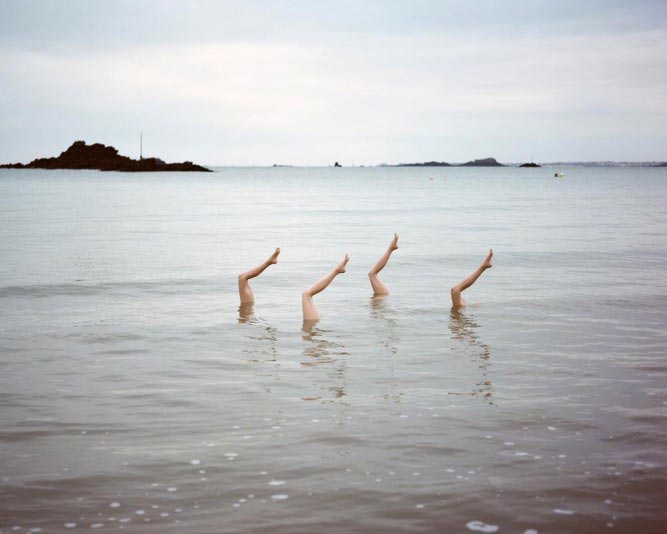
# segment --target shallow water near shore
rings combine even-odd
[[[667,310],[667,169],[640,168],[560,168],[566,177],[554,180],[554,169],[480,168],[220,168],[215,174],[132,174],[79,171],[0,170],[0,532],[63,532],[72,529],[211,533],[249,531],[309,532],[664,532],[667,448],[666,334]],[[312,330],[302,330],[300,292],[340,262],[345,251],[351,256],[347,271],[315,299],[323,319]],[[236,275],[266,259],[277,245],[282,249],[280,261],[251,282],[257,300],[252,314],[239,314]],[[450,311],[449,287],[476,268],[492,246],[495,264],[464,294],[470,305],[459,312]],[[387,247],[394,231],[400,234],[399,249],[380,276],[392,293],[384,299],[372,299],[367,273]]]

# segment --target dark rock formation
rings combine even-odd
[[[451,166],[450,164],[445,162],[429,161],[430,162],[418,163],[403,163],[396,165],[399,167],[440,167]]]
[[[119,155],[117,150],[113,147],[97,143],[88,146],[84,141],[76,141],[65,151],[57,157],[36,159],[27,164],[12,164],[0,165],[0,168],[29,168],[52,169],[92,169],[104,171],[139,172],[173,171],[196,172],[212,172],[211,170],[188,161],[181,163],[174,163],[168,164],[158,158],[146,158],[138,160],[134,160],[128,157]]]
[[[519,167],[524,168],[537,168],[541,167],[541,165],[531,162],[529,163],[525,163],[519,166]]]
[[[495,158],[485,158],[483,159],[477,159],[461,164],[461,166],[466,166],[487,167],[493,167],[504,166],[498,162]]]
[[[334,167],[341,167],[341,164],[340,163],[336,161],[334,165]]]

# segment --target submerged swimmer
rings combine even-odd
[[[280,248],[276,248],[273,254],[264,262],[258,266],[239,275],[238,280],[239,293],[241,306],[246,308],[250,306],[254,303],[254,296],[249,284],[247,281],[258,276],[267,268],[271,265],[277,264],[280,252]]]
[[[320,316],[313,300],[313,296],[324,290],[333,280],[338,274],[345,273],[345,269],[349,259],[348,254],[345,254],[343,261],[327,275],[314,284],[308,289],[302,293],[302,306],[304,323],[312,323],[319,320]]]
[[[451,296],[453,308],[459,308],[467,305],[467,302],[462,298],[461,293],[475,283],[475,282],[485,270],[492,267],[493,250],[491,248],[482,264],[469,276],[451,288]]]
[[[374,292],[374,296],[383,296],[389,294],[389,290],[379,278],[378,274],[386,265],[393,251],[398,249],[397,240],[398,242],[398,236],[395,232],[394,237],[385,253],[368,274],[369,276],[370,282]]]

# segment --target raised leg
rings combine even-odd
[[[468,303],[462,298],[461,293],[466,289],[475,283],[475,282],[485,270],[492,267],[493,250],[491,249],[482,264],[469,276],[451,288],[451,296],[453,307],[457,308],[465,306]]]
[[[390,292],[383,282],[379,279],[378,274],[386,265],[393,251],[398,249],[397,241],[399,236],[395,233],[393,238],[388,248],[384,254],[371,270],[368,274],[375,296],[387,295]]]
[[[254,296],[249,284],[247,281],[258,276],[269,266],[278,262],[278,256],[281,250],[277,247],[273,254],[264,262],[258,266],[239,275],[238,279],[239,295],[241,304],[250,304],[254,303]]]
[[[320,318],[319,314],[313,300],[313,296],[324,290],[333,280],[338,274],[344,273],[347,264],[349,260],[349,256],[346,254],[342,262],[332,271],[308,289],[302,293],[302,305],[304,321],[318,321]]]

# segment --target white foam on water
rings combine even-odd
[[[469,530],[482,532],[489,533],[498,532],[498,526],[494,525],[486,524],[481,521],[474,520],[476,521],[471,521],[466,524],[466,526]]]
[[[235,503],[234,502],[233,507],[238,508],[241,506],[239,503]]]
[[[112,508],[116,508],[120,507],[120,503],[118,502],[113,502],[108,505]]]
[[[124,517],[119,520],[120,523],[127,523],[131,521],[131,519],[127,517]]]
[[[170,514],[167,512],[162,512],[161,514],[160,512],[160,517],[168,517]]]
[[[42,529],[39,527],[34,527],[29,530],[29,532],[35,532],[33,533],[42,532]]]
[[[137,515],[144,515],[145,513],[146,512],[142,509],[140,510],[136,510],[135,513]]]
[[[94,523],[90,525],[90,528],[96,529],[101,528],[105,525],[102,523]]]
[[[313,419],[312,422],[314,423],[318,423],[319,421],[319,419]]]
[[[166,489],[168,490],[166,491],[171,492],[176,492],[178,488],[176,487],[170,487]]]
[[[526,534],[538,534],[538,531],[534,529],[528,529],[523,533]]]
[[[203,469],[200,469],[198,472],[201,474],[205,474],[207,472]]]
[[[190,461],[190,464],[194,465],[198,465],[202,462],[198,459],[194,459]]]
[[[72,522],[69,522],[64,524],[64,527],[69,529],[70,528],[74,528],[78,525],[77,524]]]
[[[234,459],[239,456],[237,455],[239,454],[232,452],[223,453],[225,454],[223,455],[229,459]]]
[[[547,428],[549,429],[547,430],[554,431],[556,430],[556,428],[552,426],[548,426]]]
[[[284,500],[288,498],[288,495],[286,494],[276,494],[271,496],[271,498],[274,500]]]
[[[415,507],[418,509],[422,509],[424,508],[424,504],[417,504]]]
[[[554,513],[564,515],[570,515],[574,514],[574,511],[565,509],[563,509],[557,508],[553,510]]]
[[[272,486],[278,486],[283,485],[287,482],[279,480],[271,480],[268,484]]]
[[[513,446],[515,442],[507,441],[503,443],[505,444],[503,445],[509,446]]]

